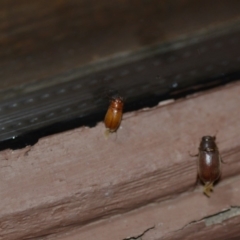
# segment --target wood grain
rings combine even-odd
[[[132,113],[124,114],[121,126],[116,135],[112,133],[107,140],[104,135],[105,128],[102,122],[93,128],[85,127],[41,139],[36,145],[19,150],[5,150],[0,153],[0,190],[1,194],[0,211],[0,238],[5,239],[23,239],[49,235],[69,230],[76,226],[80,227],[93,222],[130,211],[154,202],[165,202],[167,207],[170,200],[193,191],[196,184],[196,162],[188,153],[196,153],[200,139],[204,135],[213,135],[217,132],[217,143],[224,160],[223,173],[219,186],[232,177],[239,175],[240,171],[240,131],[239,122],[240,82],[186,98],[165,106],[161,106]],[[229,202],[233,194],[233,188],[220,194],[217,185],[210,199],[202,195],[202,189],[198,190],[196,202],[203,201],[207,204],[214,204],[224,202],[229,206]],[[207,208],[203,211],[198,209],[196,214],[199,219],[211,214]],[[183,222],[179,220],[178,228]]]
[[[205,197],[202,193],[200,186],[191,192],[184,193],[171,200],[150,204],[146,206],[130,212],[112,217],[108,219],[99,221],[94,224],[90,224],[81,228],[76,228],[60,236],[58,234],[58,240],[66,240],[91,239],[106,240],[119,239],[123,240],[127,239],[148,240],[172,240],[185,239],[183,240],[198,239],[202,240],[206,239],[213,240],[218,239],[222,240],[231,239],[239,239],[240,206],[239,208],[240,196],[239,192],[240,177],[230,178],[224,181],[220,182],[211,199]],[[46,239],[53,239],[57,235],[52,235]]]

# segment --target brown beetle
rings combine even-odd
[[[111,133],[117,131],[118,127],[119,128],[122,118],[124,102],[123,98],[120,96],[117,95],[111,98],[109,107],[104,119],[105,127],[107,128],[107,132],[105,133]]]
[[[204,186],[204,191],[203,191],[209,198],[210,196],[210,192],[213,191],[213,185],[216,180],[218,180],[221,174],[221,163],[222,161],[219,152],[218,148],[215,141],[215,136],[203,136],[199,147],[198,160],[198,175],[201,180],[205,185]]]

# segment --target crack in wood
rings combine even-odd
[[[210,215],[199,220],[195,220],[190,222],[179,229],[174,231],[174,232],[178,232],[183,230],[193,224],[195,224],[204,221],[206,227],[208,227],[215,224],[218,224],[226,220],[236,216],[240,215],[240,206],[231,206],[231,207],[220,212],[218,212],[212,215]]]
[[[240,215],[240,207],[238,206],[231,206],[229,209],[219,212],[211,216],[207,217],[204,219],[205,223],[206,226],[210,226],[216,224],[218,224],[226,220],[236,216]]]
[[[123,239],[124,240],[141,240],[139,239],[143,236],[149,231],[155,228],[155,226],[151,227],[145,230],[144,232],[137,236],[128,237]]]

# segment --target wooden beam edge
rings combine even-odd
[[[125,115],[120,129],[117,134],[113,134],[108,139],[104,139],[104,128],[102,123],[93,129],[82,128],[41,139],[35,146],[16,151],[8,150],[0,152],[1,167],[0,172],[0,189],[2,196],[0,207],[1,231],[0,236],[4,239],[26,238],[44,236],[57,233],[71,228],[76,225],[81,226],[94,221],[126,212],[153,202],[159,202],[176,197],[183,192],[191,192],[196,182],[196,161],[189,156],[189,152],[196,152],[201,136],[213,134],[218,130],[217,141],[227,163],[223,167],[222,181],[231,176],[238,175],[240,171],[240,164],[238,160],[240,156],[240,148],[239,144],[240,136],[238,103],[240,99],[240,83],[237,82],[172,104]]]

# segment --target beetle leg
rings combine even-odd
[[[211,190],[212,192],[213,190],[213,183],[211,182],[209,183],[207,183],[205,184],[203,193],[208,197],[210,197]]]
[[[199,153],[195,154],[190,154],[192,153],[188,152],[190,157],[195,157],[199,156]]]
[[[110,132],[110,130],[109,129],[105,129],[104,135],[106,139],[108,139]]]
[[[220,156],[220,159],[221,163],[226,164],[228,163],[224,161],[223,160]]]

